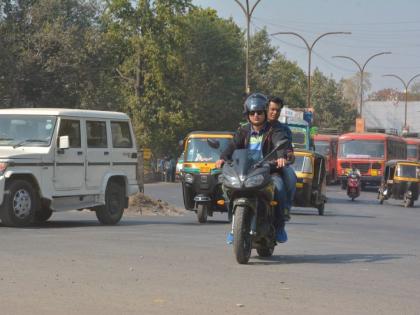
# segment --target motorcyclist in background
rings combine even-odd
[[[216,163],[216,168],[221,168],[225,161],[231,160],[233,152],[237,149],[249,149],[255,162],[262,160],[267,154],[274,150],[276,143],[286,139],[291,142],[284,130],[271,125],[267,120],[267,111],[268,99],[264,94],[258,93],[252,93],[246,100],[244,106],[244,114],[249,122],[239,128],[236,132],[232,142],[221,155],[220,159]],[[276,240],[281,243],[287,242],[288,237],[285,228],[284,206],[286,202],[286,192],[283,180],[280,174],[280,170],[287,164],[288,160],[287,151],[283,149],[279,149],[276,153],[275,161],[277,166],[276,170],[272,175],[272,179],[275,186],[275,199],[278,203],[276,210],[277,221],[276,224],[277,229],[276,236]],[[227,238],[227,244],[233,244],[233,233],[229,232]]]

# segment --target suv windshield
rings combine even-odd
[[[232,140],[228,138],[215,138],[192,138],[188,140],[184,162],[215,162],[219,159],[221,154]],[[209,145],[208,140],[209,139],[217,140],[220,144],[219,148],[214,148]]]
[[[56,117],[52,116],[40,116],[18,115],[0,115],[0,146],[11,146],[15,147],[24,146],[49,146],[50,144],[56,121]]]

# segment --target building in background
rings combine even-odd
[[[397,130],[399,134],[401,133],[404,125],[405,107],[405,101],[366,101],[363,105],[363,114],[365,121],[365,126],[366,130],[374,128],[379,128],[389,130]],[[420,102],[407,102],[407,123],[410,133],[420,133]]]

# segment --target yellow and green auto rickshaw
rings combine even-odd
[[[386,163],[382,181],[378,193],[378,197],[380,204],[383,204],[384,200],[391,198],[398,200],[403,200],[405,207],[411,207],[414,205],[414,201],[418,200],[420,180],[420,163],[416,161],[402,160],[391,160]]]
[[[196,131],[188,134],[184,140],[184,159],[180,177],[182,186],[184,205],[187,210],[196,211],[198,222],[205,223],[208,216],[212,216],[214,212],[228,212],[227,205],[224,200],[222,188],[218,178],[221,173],[221,169],[216,169],[215,163],[220,157],[221,152],[229,145],[233,138],[233,132],[222,132]]]
[[[303,150],[299,149],[295,151],[295,162],[291,165],[295,171],[297,176],[296,191],[293,204],[294,206],[303,207],[313,207],[318,209],[319,215],[324,215],[324,210],[327,199],[325,194],[326,190],[326,165],[324,156],[313,151]]]

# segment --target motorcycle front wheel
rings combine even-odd
[[[244,264],[248,263],[251,254],[252,246],[252,241],[250,233],[251,221],[252,215],[251,210],[247,208],[242,206],[238,206],[235,210],[234,217],[234,241],[233,246],[236,259],[239,264]]]

